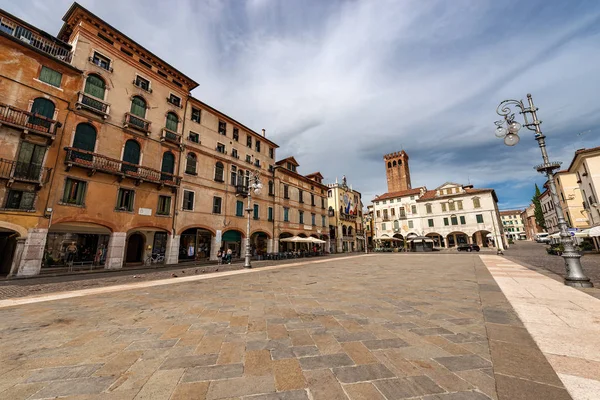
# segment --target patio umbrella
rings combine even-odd
[[[590,237],[595,237],[600,236],[600,226],[595,226],[591,228],[588,233]]]

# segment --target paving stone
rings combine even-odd
[[[496,381],[499,400],[536,400],[540,399],[549,400],[573,400],[568,392],[563,388],[530,381],[502,375],[496,373]]]
[[[304,388],[306,384],[300,365],[297,359],[288,359],[284,360],[272,361],[272,367],[276,385],[277,391],[285,391]]]
[[[212,380],[226,379],[240,377],[243,373],[243,364],[232,364],[230,365],[221,365],[202,367],[196,367],[187,369],[182,379],[182,382],[192,382]]]
[[[483,309],[483,314],[486,322],[492,323],[509,325],[522,326],[522,324],[519,319],[516,313],[512,309],[508,309],[492,308],[488,307]]]
[[[169,400],[205,400],[209,385],[209,382],[194,382],[192,383],[181,383],[176,386]]]
[[[295,331],[290,331],[289,334],[293,346],[313,346],[314,342],[308,332],[304,330],[293,330]]]
[[[326,369],[322,369],[320,370],[304,371],[303,373],[306,379],[313,400],[349,400],[341,386],[330,370]]]
[[[217,364],[233,364],[242,362],[245,351],[245,343],[233,342],[224,342],[221,347],[221,350],[219,354]]]
[[[288,391],[275,393],[256,395],[244,397],[243,400],[309,400],[308,394],[307,394],[306,390],[296,390],[292,391]]]
[[[217,354],[220,352],[221,346],[224,340],[225,336],[221,334],[219,335],[205,335],[200,342],[195,350],[195,354]]]
[[[321,354],[334,354],[342,352],[342,348],[338,342],[333,335],[325,333],[326,334],[314,334],[311,336],[318,348]]]
[[[351,357],[355,364],[367,364],[376,363],[377,359],[367,348],[362,342],[346,342],[342,344],[343,350]]]
[[[499,341],[519,344],[529,346],[537,346],[528,331],[524,327],[489,323],[486,326],[489,339]]]
[[[126,350],[138,350],[155,349],[168,348],[173,347],[177,343],[177,339],[170,339],[168,340],[147,340],[135,341],[128,346]]]
[[[175,325],[169,328],[169,329],[159,338],[163,340],[166,339],[174,339],[178,338],[187,332],[190,327],[190,325],[185,324],[187,325]]]
[[[102,367],[102,364],[89,364],[85,365],[80,365],[60,367],[40,369],[41,370],[35,370],[25,382],[27,383],[51,381],[87,377],[91,376],[96,371]]]
[[[490,398],[495,400],[498,399],[495,376],[491,377],[482,370],[469,370],[463,371],[456,372],[456,375],[465,380],[471,384],[479,391],[485,394]]]
[[[460,334],[450,335],[445,335],[444,337],[454,343],[462,343],[483,342],[487,342],[486,338],[480,335],[475,334],[471,333],[458,333]]]
[[[454,333],[446,329],[437,327],[439,328],[432,328],[412,329],[411,332],[423,336],[446,335],[449,335]]]
[[[51,382],[41,390],[30,397],[30,400],[80,395],[92,395],[101,393],[108,389],[115,379],[114,377],[87,377],[85,378],[81,378],[57,381]]]
[[[294,355],[297,357],[315,356],[320,354],[319,350],[316,346],[312,345],[314,346],[300,346],[292,347],[291,349]]]
[[[438,393],[442,393],[445,391],[438,386],[429,378],[425,376],[418,376],[416,377],[385,379],[376,381],[374,383],[381,393],[389,399],[401,399]]]
[[[348,396],[350,400],[386,400],[380,392],[376,388],[372,383],[364,382],[360,383],[344,385],[344,389]]]
[[[143,387],[141,391],[137,394],[134,400],[140,400],[169,399],[173,391],[184,371],[183,369],[176,369],[172,370],[160,370],[153,374]]]
[[[348,355],[344,353],[335,354],[301,358],[300,361],[303,370],[310,370],[326,368],[333,368],[337,367],[353,365],[353,362]]]
[[[367,365],[352,366],[350,367],[334,368],[333,373],[341,383],[353,383],[366,381],[370,381],[378,379],[390,378],[396,376],[387,368],[381,364],[365,364]]]
[[[246,396],[254,394],[262,394],[276,391],[274,380],[272,376],[248,376],[226,380],[214,381],[210,383],[206,398],[208,400],[224,399],[224,398],[240,396]]]
[[[370,350],[374,350],[394,348],[398,348],[410,346],[408,343],[400,339],[384,339],[380,340],[366,340],[362,343]]]
[[[271,374],[271,358],[269,350],[256,350],[254,351],[247,351],[245,355],[244,374],[252,376],[262,376]]]
[[[187,356],[174,358],[170,358],[166,359],[164,363],[160,367],[161,370],[175,369],[202,366],[216,365],[218,354],[206,354],[208,355]]]
[[[270,351],[272,360],[276,360],[287,359],[296,357],[291,347],[287,347],[283,348],[277,348]]]
[[[435,358],[435,362],[436,361],[451,371],[461,371],[474,369],[487,368],[491,366],[490,362],[476,355],[465,355],[463,356],[455,356],[447,357]]]
[[[420,399],[422,400],[490,400],[489,397],[479,392],[471,391],[461,391],[461,392],[441,394],[435,395],[425,396]]]
[[[341,343],[342,342],[364,341],[365,340],[376,340],[376,336],[371,333],[362,331],[364,332],[345,332],[335,333],[334,336],[337,341]]]

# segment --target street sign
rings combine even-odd
[[[575,232],[573,231],[571,231],[569,232],[572,237],[576,236],[575,235]]]

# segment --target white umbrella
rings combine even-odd
[[[547,236],[552,239],[555,239],[560,238],[560,233],[557,233]]]
[[[575,237],[590,237],[589,233],[590,231],[590,229],[586,229],[575,233]]]
[[[590,237],[595,237],[600,236],[600,226],[595,226],[591,228],[588,233]]]
[[[327,242],[325,241],[320,239],[314,238],[311,239],[312,243],[321,244],[323,244]]]

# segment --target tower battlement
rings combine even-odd
[[[408,154],[403,150],[401,150],[403,151],[390,153],[383,156],[384,160],[386,160],[396,158],[403,156],[407,160],[409,159]]]

